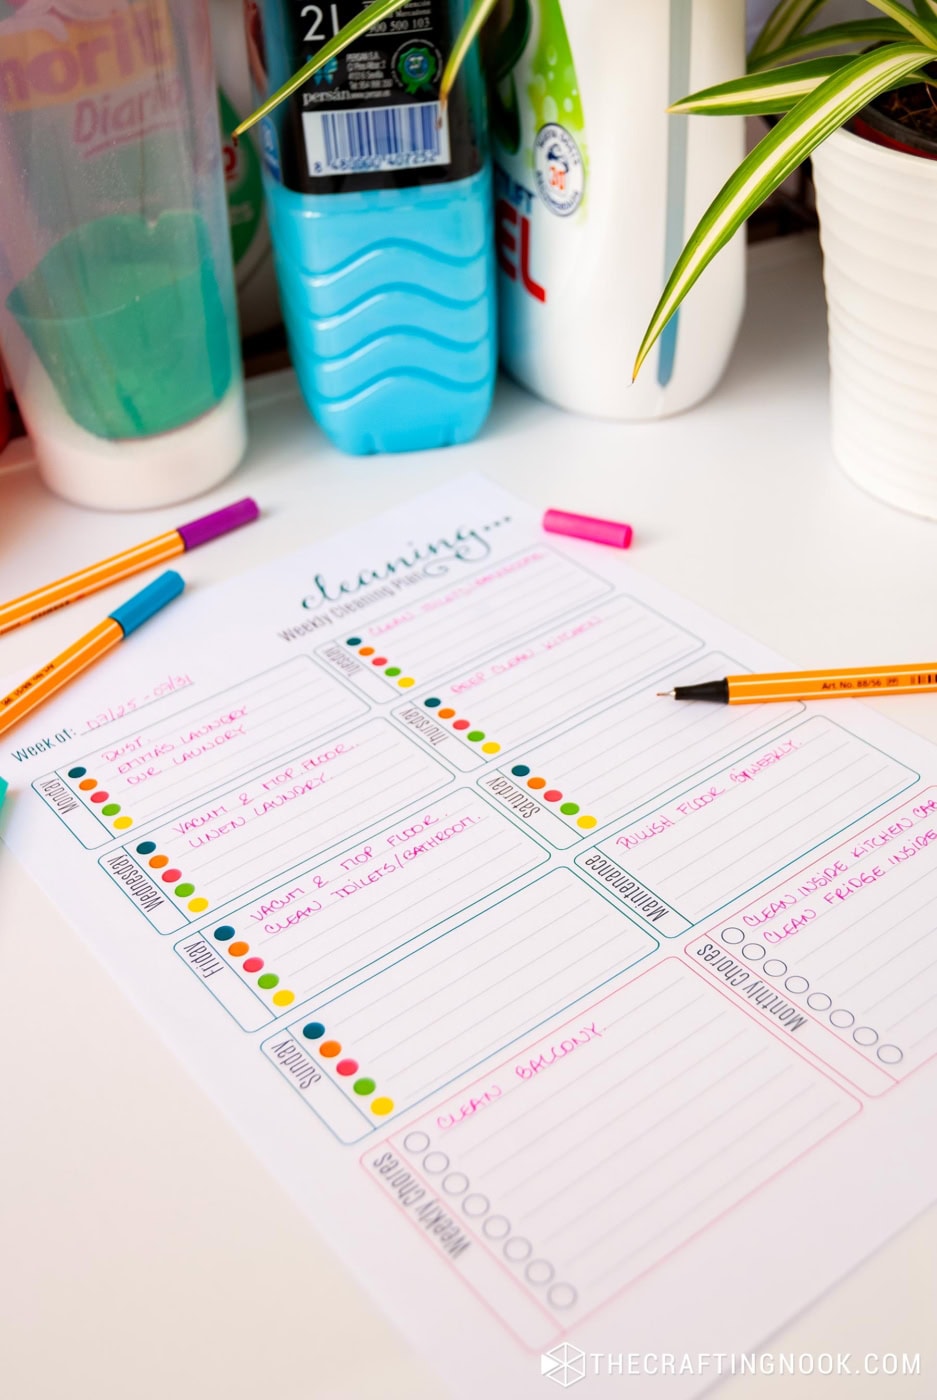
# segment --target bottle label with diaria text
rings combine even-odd
[[[409,4],[377,24],[321,70],[280,108],[275,135],[268,131],[264,142],[269,173],[289,188],[308,195],[454,181],[474,174],[482,167],[482,160],[464,81],[457,84],[444,113],[437,98],[443,69],[463,8],[459,0],[410,0]],[[275,5],[289,52],[287,68],[295,72],[364,7],[361,0],[331,0],[315,5],[298,0],[264,0],[263,16]]]

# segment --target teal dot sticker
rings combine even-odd
[[[77,766],[68,771],[68,777],[75,780],[85,777],[87,773],[87,769],[83,767]]]
[[[137,845],[136,850],[138,854],[146,856],[153,854],[157,849],[155,841],[143,841]]]
[[[303,1036],[308,1039],[314,1040],[321,1039],[325,1034],[326,1027],[321,1022],[309,1022],[303,1028]]]
[[[347,640],[347,645],[351,647],[359,647],[362,643],[361,638],[357,637],[352,637]]]
[[[511,768],[512,775],[519,777],[525,777],[529,775],[531,771],[529,766],[522,764],[518,764]]]
[[[233,926],[225,925],[215,929],[214,934],[214,938],[219,941],[228,941],[234,937],[236,931]]]
[[[440,699],[436,697],[425,698],[424,705],[429,708],[438,708],[442,703]]]

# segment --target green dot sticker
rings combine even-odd
[[[391,678],[395,678],[401,674],[401,668],[396,666],[391,666],[386,668],[384,674]]]
[[[186,898],[194,894],[195,886],[189,882],[184,882],[175,887],[174,893],[177,897]]]
[[[258,979],[258,986],[264,990],[271,990],[277,986],[280,980],[277,974],[270,973],[264,973]]]
[[[106,817],[112,817],[117,815],[121,810],[120,804],[115,803],[110,803],[102,807],[102,815]]]
[[[565,802],[560,806],[560,811],[563,815],[570,816],[576,815],[580,810],[579,805],[574,802]]]
[[[485,737],[485,732],[478,730],[471,730],[465,737],[471,742],[481,742]]]
[[[353,1086],[354,1092],[360,1096],[369,1096],[375,1091],[376,1085],[374,1080],[367,1077],[357,1079]]]

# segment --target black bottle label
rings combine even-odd
[[[412,0],[333,59],[267,119],[261,137],[268,171],[288,188],[308,195],[450,182],[467,177],[482,168],[477,112],[482,90],[474,56],[442,113],[437,97],[447,55],[465,9],[464,0]],[[272,91],[307,62],[348,22],[368,8],[367,0],[325,0],[317,5],[301,0],[247,0],[248,39],[255,87]]]

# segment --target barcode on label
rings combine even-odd
[[[376,172],[419,166],[448,164],[450,160],[448,120],[444,115],[440,124],[440,103],[429,102],[391,107],[360,109],[349,111],[320,111],[303,113],[303,121],[309,172],[312,177],[332,175],[338,173]]]

